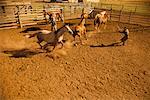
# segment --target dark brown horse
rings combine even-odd
[[[68,31],[72,36],[74,35],[73,31],[70,29],[69,25],[65,25],[63,26],[56,31],[51,32],[47,33],[43,33],[44,31],[43,32],[41,31],[31,35],[30,36],[29,38],[36,36],[37,36],[37,40],[38,39],[37,43],[40,45],[41,49],[45,49],[48,45],[53,45],[54,46],[53,51],[57,45],[57,44],[61,43],[63,48],[63,41],[64,33]],[[43,46],[39,43],[43,42],[44,41],[47,43]]]
[[[77,26],[75,26],[75,33],[79,38],[82,45],[82,42],[81,37],[84,36],[84,37],[87,41],[86,32],[85,21],[88,17],[88,14],[84,13],[81,15],[81,20]],[[75,40],[75,37],[74,38]]]

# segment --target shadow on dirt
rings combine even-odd
[[[70,26],[76,25],[76,23],[68,22],[64,23]]]
[[[35,31],[42,30],[41,28],[37,27],[32,27],[28,28],[20,32],[21,33],[26,33],[31,31]]]
[[[40,53],[44,53],[42,52],[36,51],[32,51],[27,49],[24,49],[20,50],[16,50],[8,51],[10,50],[6,51],[3,51],[3,53],[10,55],[8,56],[13,58],[17,58],[26,57],[24,58],[32,57],[32,56]]]
[[[79,25],[75,22],[66,22],[68,23],[64,23],[70,26]],[[85,24],[85,27],[92,25],[90,24]]]
[[[121,43],[120,42],[116,42],[111,44],[106,45],[102,44],[98,45],[91,45],[89,46],[94,48],[95,47],[112,47],[123,46],[119,44]]]

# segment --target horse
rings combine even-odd
[[[126,41],[128,40],[129,36],[129,29],[126,27],[125,26],[122,30],[119,26],[117,28],[119,29],[119,33],[123,34],[123,37],[121,38],[119,43],[122,43],[123,47],[124,46]]]
[[[62,21],[62,23],[64,23],[64,19],[63,10],[61,8],[59,13],[56,13],[57,18],[56,16],[56,18],[60,21]]]
[[[109,17],[107,13],[105,12],[107,11],[102,11],[101,13],[96,15],[94,21],[94,26],[96,30],[99,30],[100,25],[104,25],[104,29],[107,27],[105,26],[107,22]]]
[[[61,49],[63,46],[63,40],[64,34],[67,30],[73,37],[74,32],[70,29],[69,25],[65,24],[63,26],[56,31],[51,31],[53,32],[49,31],[49,34],[48,31],[42,31],[35,33],[31,35],[30,36],[29,38],[37,36],[38,41],[37,42],[40,46],[41,49],[45,49],[49,44],[50,46],[50,44],[54,46],[52,50],[53,51],[58,44],[61,43],[62,47],[61,45]],[[39,43],[43,42],[44,41],[47,43],[43,46]],[[43,33],[43,32],[47,32],[47,33]]]
[[[46,21],[51,24],[51,31],[56,31],[57,29],[57,22],[56,22],[59,18],[61,20],[64,25],[64,17],[62,13],[62,11],[59,12],[61,13],[53,13],[55,12],[51,13],[47,13],[45,12]]]
[[[78,36],[80,40],[81,44],[82,42],[81,38],[83,34],[84,36],[84,37],[87,41],[86,33],[85,20],[86,19],[88,18],[88,14],[87,13],[83,13],[81,16],[81,20],[79,24],[76,26],[75,27],[75,33],[74,34]],[[74,37],[74,42],[75,40],[75,35]]]

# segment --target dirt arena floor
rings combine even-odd
[[[121,37],[120,33],[116,32],[118,23],[114,22],[108,22],[105,30],[102,29],[101,33],[96,33],[92,32],[93,29],[92,20],[88,20],[86,27],[88,32],[88,40],[84,41],[84,45],[80,45],[74,46],[70,42],[66,42],[63,49],[58,49],[52,53],[46,53],[42,50],[40,50],[35,38],[30,39],[25,37],[25,33],[19,33],[23,30],[19,29],[1,30],[0,33],[0,100],[150,100],[150,36],[149,32],[145,32],[137,31],[130,32],[129,40],[125,46],[114,46],[110,44],[117,42]],[[125,26],[130,29],[135,28],[139,28],[141,26],[124,24],[120,23],[121,27]],[[39,27],[43,29],[47,29],[51,26],[40,25]],[[80,20],[68,20],[68,22],[73,23],[78,23]],[[71,37],[66,33],[65,39],[72,41]],[[100,44],[109,45],[105,47],[101,47]]]

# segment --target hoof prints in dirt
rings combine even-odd
[[[10,54],[9,57],[19,58],[22,57],[30,57],[39,53],[42,53],[40,52],[31,51],[27,49],[22,49],[24,50],[20,50],[6,51],[2,51],[6,54]]]

